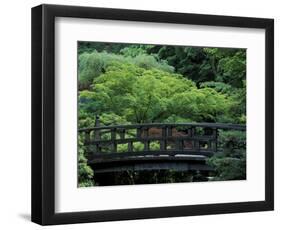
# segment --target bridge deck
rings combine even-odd
[[[108,153],[104,153],[94,154],[89,155],[88,160],[89,163],[100,162],[119,160],[130,158],[140,159],[144,157],[149,158],[147,157],[152,157],[155,159],[160,159],[160,157],[175,157],[179,158],[182,157],[196,159],[200,159],[203,157],[209,157],[213,155],[215,153],[212,151],[207,151],[200,150],[202,151],[188,150],[183,151],[179,150],[169,150],[164,151],[152,151],[132,152]]]
[[[97,161],[99,160],[93,160],[88,163],[95,169],[95,173],[113,172],[120,171],[131,170],[135,171],[156,170],[163,170],[186,171],[198,171],[196,170],[205,171],[211,171],[212,169],[211,167],[205,164],[206,156],[200,155],[187,155],[165,156],[162,155],[157,157],[153,156],[146,156],[130,157],[118,159],[112,159]]]

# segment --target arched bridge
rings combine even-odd
[[[172,169],[176,171],[208,171],[212,170],[205,162],[207,158],[221,151],[218,147],[218,142],[219,130],[235,130],[246,131],[246,125],[209,123],[203,123],[159,124],[155,123],[149,124],[120,125],[110,126],[100,126],[98,120],[94,128],[85,128],[78,130],[83,139],[88,160],[88,164],[94,169],[95,173],[113,172],[118,171],[132,170],[136,171],[149,170]]]

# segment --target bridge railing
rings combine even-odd
[[[218,150],[218,130],[235,130],[246,131],[246,125],[211,123],[169,123],[135,124],[125,125],[103,126],[99,126],[99,121],[96,122],[96,127],[79,129],[79,133],[83,137],[86,148],[87,155],[92,159],[101,159],[119,157],[125,157],[155,155],[166,155],[173,156],[179,154],[183,154],[211,156]],[[125,151],[123,150],[122,154],[118,150],[118,145],[126,145]],[[142,149],[138,150],[134,147],[137,143],[142,145]],[[159,146],[157,149],[153,148],[153,143]]]

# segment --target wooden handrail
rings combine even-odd
[[[97,117],[95,124],[97,127],[81,129],[79,131],[80,133],[84,133],[84,143],[86,147],[86,151],[91,155],[101,153],[108,154],[109,152],[113,153],[117,153],[117,146],[120,144],[127,144],[127,151],[131,153],[134,152],[134,143],[139,142],[143,144],[143,150],[137,151],[138,152],[149,152],[153,151],[150,145],[153,142],[157,142],[160,144],[159,149],[160,152],[168,152],[172,148],[172,152],[181,151],[184,155],[191,151],[199,152],[203,150],[210,151],[214,153],[218,151],[218,129],[229,130],[235,130],[246,131],[246,125],[215,123],[165,123],[137,124],[125,125],[103,126],[99,126],[99,121]],[[203,134],[195,129],[200,128],[204,130]],[[110,135],[104,139],[103,135],[107,133]],[[150,131],[155,130],[156,128],[156,133],[150,133]],[[132,129],[133,133],[130,133]]]

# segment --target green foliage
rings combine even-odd
[[[200,88],[212,88],[216,90],[218,92],[226,94],[229,94],[233,89],[230,85],[222,82],[208,81],[209,82],[204,82],[200,84]]]
[[[166,63],[168,62],[164,60],[160,61],[157,61],[154,56],[152,56],[144,54],[141,54],[137,56],[134,58],[130,60],[132,60],[131,62],[136,65],[142,68],[147,69],[152,69],[154,68],[171,73],[174,72],[174,68]]]
[[[246,76],[246,50],[244,49],[232,49],[210,48],[205,48],[204,51],[206,52],[207,56],[213,63],[213,70],[215,74],[215,77],[216,81],[224,82],[225,83],[237,88],[243,87],[243,81],[245,80]]]
[[[222,80],[235,87],[242,87],[243,85],[243,80],[245,79],[246,73],[246,53],[242,51],[238,51],[240,52],[237,52],[232,56],[225,57],[221,59],[218,63],[218,68],[221,72]]]
[[[130,46],[129,44],[117,43],[112,43],[94,42],[87,42],[82,41],[78,42],[78,54],[86,53],[99,52],[115,53],[119,53],[123,48]]]
[[[214,180],[239,180],[246,179],[246,136],[245,132],[237,131],[221,131],[219,134],[219,140],[218,147],[223,150],[221,153],[214,156],[208,159],[208,164],[215,169],[215,175]]]
[[[201,89],[202,88],[211,88],[227,96],[228,100],[232,102],[231,104],[231,108],[228,112],[218,117],[219,121],[223,123],[230,123],[245,124],[246,122],[246,82],[244,79],[242,82],[242,87],[240,88],[236,88],[228,84],[221,82],[205,82],[200,84]]]
[[[246,178],[246,158],[244,157],[240,159],[236,158],[226,157],[223,156],[219,157],[213,157],[208,160],[209,165],[210,165],[215,168],[216,172],[216,175],[213,180],[245,180]]]
[[[196,48],[191,47],[175,46],[155,46],[148,49],[148,52],[152,54],[157,55],[159,59],[167,61],[169,65],[175,67],[175,71],[195,81],[196,83],[201,82],[208,80],[214,80],[215,76],[212,70],[212,65],[210,64],[206,54],[203,49],[198,47]]]
[[[140,142],[134,142],[133,145],[134,151],[143,151],[144,149],[144,144]]]
[[[192,122],[194,121],[190,118],[183,118],[174,114],[173,114],[162,121],[165,123],[187,123]]]
[[[82,89],[87,89],[92,83],[93,79],[94,79],[104,72],[106,67],[111,63],[114,61],[117,61],[123,58],[120,56],[113,54],[109,54],[105,52],[99,53],[98,52],[86,53],[86,52],[79,55],[79,88]]]
[[[148,47],[147,52],[156,56],[161,60],[166,60],[169,65],[175,67],[175,71],[194,81],[198,84],[203,82],[210,81],[222,82],[238,88],[242,86],[246,76],[246,49],[210,48],[191,47],[175,46],[153,46],[149,48]]]
[[[94,173],[90,166],[87,165],[87,160],[85,154],[85,149],[83,143],[82,137],[79,136],[78,141],[78,179],[79,187],[89,187],[94,185],[94,181],[93,179]]]
[[[131,123],[159,122],[177,116],[177,120],[186,120],[201,121],[205,120],[216,121],[217,114],[224,114],[232,104],[232,101],[228,100],[224,95],[210,88],[206,88],[198,89],[192,81],[186,79],[179,75],[170,73],[157,69],[144,69],[132,64],[126,64],[114,63],[106,69],[106,72],[95,79],[93,83],[93,91],[82,91],[79,97],[80,105],[80,109],[92,114],[110,114],[119,118],[118,122],[125,123],[126,120]]]
[[[231,157],[241,157],[243,153],[241,150],[245,150],[246,148],[246,133],[242,131],[220,131],[218,141],[218,147],[224,150],[224,155]]]
[[[117,147],[117,152],[121,152],[120,153],[124,152],[128,152],[128,144],[118,144]]]
[[[111,112],[107,113],[102,113],[100,117],[100,121],[102,125],[106,126],[113,125],[123,124],[127,124],[129,123],[126,119],[126,118],[113,113],[109,113]]]
[[[154,142],[150,142],[150,150],[155,151],[160,150],[160,142],[158,141],[152,141]]]
[[[84,52],[79,55],[79,89],[81,90],[85,89],[89,89],[94,79],[101,75],[108,67],[115,63],[121,63],[134,64],[145,69],[150,69],[154,68],[159,69],[164,71],[173,72],[174,68],[168,65],[165,61],[157,62],[155,58],[152,56],[144,54],[140,54],[134,57],[128,56],[124,56],[115,54],[111,54],[104,52],[97,52],[95,51],[91,53]]]
[[[120,53],[126,57],[131,56],[131,57],[135,57],[139,55],[147,54],[146,50],[150,47],[151,47],[153,46],[145,45],[131,45],[126,47],[121,50],[120,49]]]

